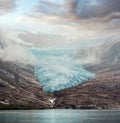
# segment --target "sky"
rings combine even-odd
[[[119,35],[120,29],[120,0],[0,0],[0,29],[3,30],[11,30],[30,31],[36,33],[41,33],[63,36],[71,41],[69,42],[76,41],[89,41],[88,44],[90,44],[91,40],[98,42],[114,36]]]

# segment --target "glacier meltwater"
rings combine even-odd
[[[84,69],[84,68],[80,63],[80,59],[74,57],[74,51],[69,49],[53,49],[55,50],[47,49],[42,49],[40,50],[32,49],[32,53],[35,55],[38,60],[38,62],[35,66],[35,75],[38,79],[40,84],[43,88],[43,90],[48,92],[52,92],[67,88],[74,86],[86,81],[95,77],[95,74],[92,73]]]

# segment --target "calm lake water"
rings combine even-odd
[[[102,111],[98,110],[33,110],[29,111],[25,110],[21,111],[13,111],[9,110],[11,111],[0,111],[0,123],[120,123],[120,111],[116,110],[116,111],[111,110],[107,111],[107,110]]]

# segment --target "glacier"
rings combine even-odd
[[[72,49],[31,49],[32,53],[35,55],[38,60],[37,64],[35,64],[35,75],[38,79],[40,84],[42,87],[44,91],[49,92],[59,91],[59,90],[67,88],[74,86],[75,86],[82,83],[83,82],[87,81],[95,77],[95,74],[88,71],[80,64],[80,59],[76,58],[75,58],[74,54],[74,50]]]

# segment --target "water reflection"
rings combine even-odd
[[[0,114],[0,123],[120,123],[120,111],[102,111],[94,110],[90,111],[84,110],[35,110],[31,111],[1,111]]]

